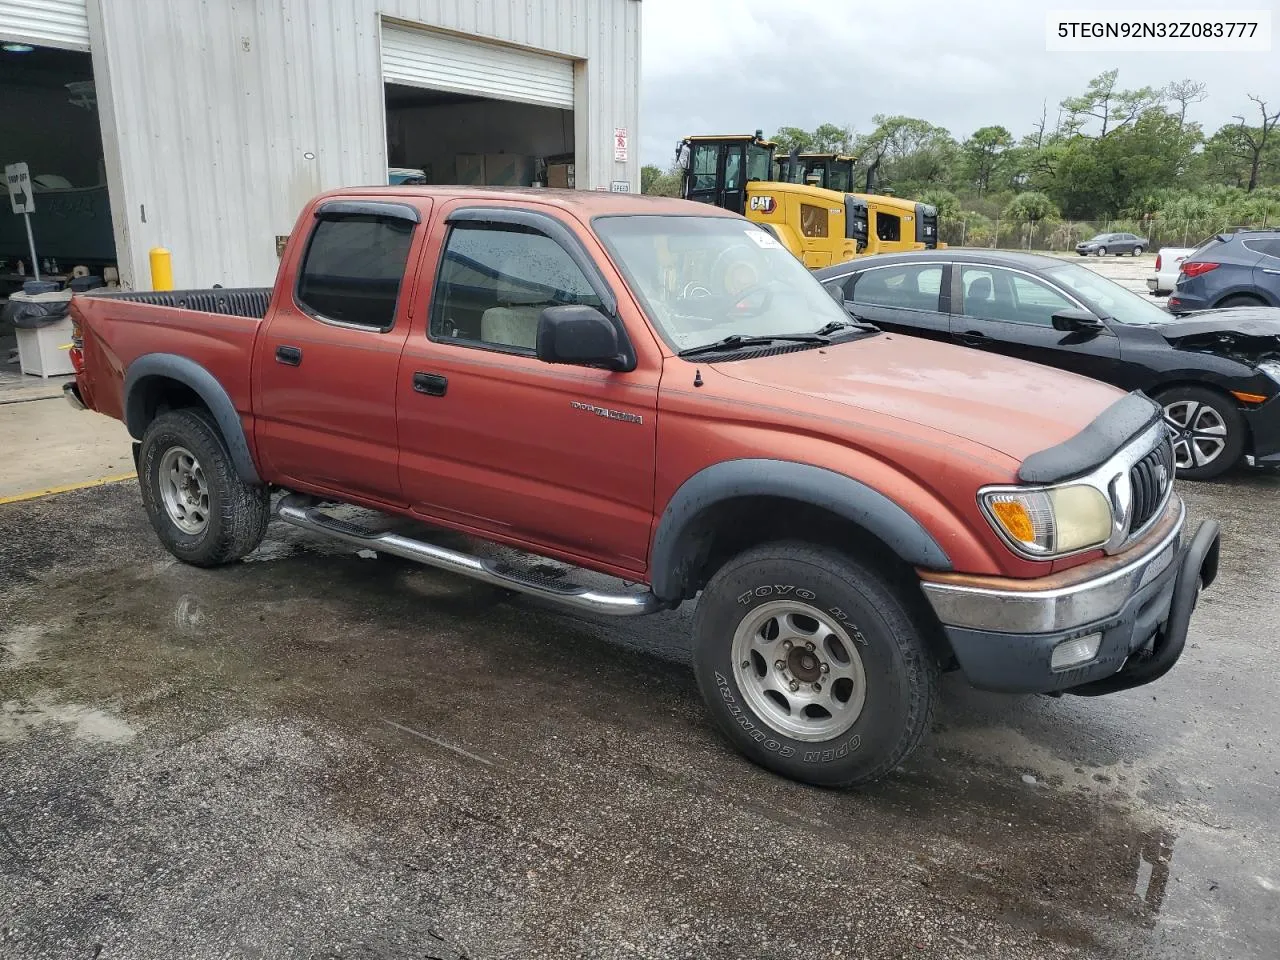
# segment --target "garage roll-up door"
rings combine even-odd
[[[382,63],[384,80],[388,82],[497,99],[568,109],[574,107],[574,74],[572,61],[548,55],[387,23],[382,25]]]
[[[85,0],[0,0],[0,40],[13,41],[85,52],[89,51],[89,38]]]

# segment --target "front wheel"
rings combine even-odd
[[[1245,424],[1239,412],[1228,398],[1212,390],[1200,387],[1178,387],[1159,394],[1157,398],[1163,407],[1165,422],[1173,433],[1174,457],[1177,476],[1192,480],[1210,480],[1222,474],[1240,460],[1245,448]]]
[[[1107,249],[1104,245],[1097,248],[1096,255],[1101,258],[1107,254]]]
[[[715,574],[698,602],[695,624],[695,670],[699,686],[717,725],[737,748],[756,763],[792,779],[821,786],[866,784],[892,771],[914,750],[929,727],[937,696],[938,664],[926,646],[922,627],[901,592],[880,574],[836,550],[784,541],[751,549],[730,561]]]
[[[1140,256],[1144,252],[1144,248],[1140,245],[1133,247],[1132,255],[1135,257]]]
[[[161,414],[147,427],[140,446],[138,476],[146,512],[162,544],[177,558],[194,566],[209,567],[232,562],[251,552],[262,541],[269,518],[269,495],[266,487],[246,483],[236,472],[221,434],[211,416],[201,409],[180,409]]]

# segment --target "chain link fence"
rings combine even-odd
[[[948,245],[1055,252],[1071,252],[1076,244],[1103,233],[1131,233],[1147,239],[1147,250],[1154,252],[1163,247],[1195,247],[1213,235],[1243,229],[1280,229],[1280,211],[1276,217],[1253,224],[1233,224],[1216,217],[1191,220],[1162,220],[1037,221],[1033,222],[992,218],[942,218],[939,227],[939,238]]]

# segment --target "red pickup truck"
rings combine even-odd
[[[867,782],[895,768],[918,743],[931,722],[940,671],[959,668],[974,686],[1001,691],[1100,694],[1156,680],[1180,658],[1197,594],[1216,574],[1219,526],[1210,519],[1188,536],[1161,411],[1150,399],[1052,369],[880,331],[846,312],[768,232],[734,214],[685,201],[583,192],[403,187],[344,190],[319,196],[300,215],[272,288],[97,294],[75,297],[72,402],[123,420],[132,434],[143,503],[160,540],[179,559],[204,567],[236,561],[257,547],[271,516],[311,531],[599,613],[630,617],[696,600],[695,671],[712,716],[729,740],[756,762],[798,780],[827,785]],[[408,533],[354,520],[335,503],[415,521]],[[474,553],[436,543],[441,528],[470,535]],[[548,559],[582,570],[548,576]]]

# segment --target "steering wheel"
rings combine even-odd
[[[700,284],[695,281],[691,281],[685,285],[681,293],[681,299],[698,299],[711,296],[711,291],[705,286]]]

